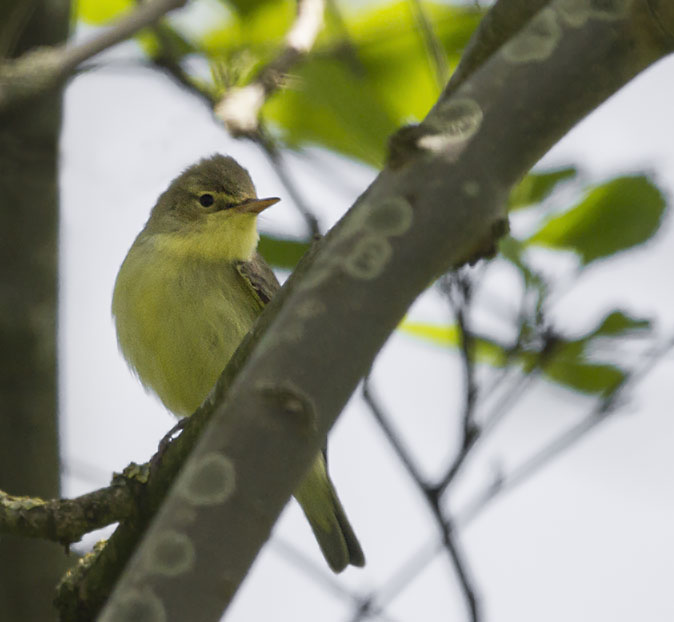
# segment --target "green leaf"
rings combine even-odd
[[[265,5],[273,4],[278,2],[278,0],[220,0],[229,8],[233,7],[240,15],[245,16],[255,12]]]
[[[403,320],[398,327],[398,330],[405,334],[427,341],[437,346],[457,348],[459,344],[458,337],[458,328],[454,325],[443,325]],[[475,357],[477,361],[498,367],[504,366],[508,356],[502,346],[484,337],[473,336],[475,348]]]
[[[136,6],[135,0],[78,0],[76,4],[76,18],[94,25],[105,24]]]
[[[310,243],[294,240],[277,238],[265,235],[261,235],[258,246],[258,250],[269,264],[276,267],[292,270],[297,264],[309,247]]]
[[[233,14],[226,24],[217,23],[202,36],[201,45],[211,61],[226,61],[233,55],[240,55],[244,53],[254,57],[269,56],[278,50],[296,15],[296,2],[289,0],[278,0],[270,3],[257,3],[255,10],[247,13],[245,17]]]
[[[625,378],[625,373],[615,365],[586,362],[579,358],[574,359],[554,358],[542,368],[544,375],[555,382],[584,393],[609,395],[617,389]]]
[[[578,171],[575,167],[571,166],[545,172],[539,172],[529,173],[511,192],[509,199],[509,210],[515,210],[527,207],[531,205],[539,203],[549,196],[552,192],[561,182],[570,180],[576,176]]]
[[[661,191],[644,175],[617,178],[593,189],[582,202],[565,213],[547,221],[541,229],[527,240],[526,244],[546,246],[550,248],[572,250],[580,255],[581,261],[585,264],[641,244],[650,239],[659,228],[666,203]]]
[[[582,393],[607,395],[616,390],[625,377],[625,373],[618,367],[609,363],[596,363],[588,360],[585,353],[588,342],[585,338],[577,340],[569,341],[558,340],[551,351],[544,354],[539,352],[525,351],[518,356],[525,373],[530,373],[537,368],[547,379]]]
[[[438,90],[423,40],[408,2],[400,2],[362,11],[347,18],[348,41],[338,38],[333,31],[322,37],[314,52],[295,71],[288,88],[278,92],[264,107],[265,117],[277,125],[287,143],[293,146],[309,143],[318,144],[377,166],[383,164],[388,136],[402,125],[423,118],[438,97]],[[460,52],[479,21],[480,13],[471,8],[461,8],[429,3],[427,9],[433,21],[434,29],[452,64],[457,63]]]
[[[652,324],[650,320],[631,317],[622,311],[618,310],[610,313],[602,320],[598,327],[589,334],[587,338],[598,337],[611,337],[618,336],[637,331],[642,331],[650,329]]]

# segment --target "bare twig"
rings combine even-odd
[[[20,102],[30,99],[58,86],[70,76],[81,63],[131,36],[143,28],[152,24],[171,10],[184,6],[187,0],[154,0],[139,5],[135,10],[124,16],[113,26],[101,32],[83,43],[50,47],[37,48],[14,60],[7,60],[0,65],[0,112]]]
[[[364,400],[381,429],[407,471],[409,475],[416,484],[425,490],[428,486],[425,480],[410,454],[396,432],[391,425],[381,405],[374,395],[372,390],[370,377],[369,376],[364,379],[362,387],[362,392]]]
[[[504,493],[512,490],[524,483],[613,414],[625,403],[625,393],[636,386],[674,347],[674,338],[670,338],[660,347],[649,352],[641,366],[629,374],[615,391],[603,399],[584,417],[577,423],[562,433],[507,474],[498,476],[482,491],[457,515],[456,523],[462,527],[466,525],[480,514],[490,502]]]
[[[284,50],[272,61],[261,69],[254,80],[245,86],[229,89],[216,105],[214,109],[216,116],[220,119],[231,134],[235,136],[247,136],[254,135],[258,129],[259,112],[267,98],[283,84],[285,74],[303,57],[311,50],[323,22],[324,0],[298,0],[297,16],[293,25],[286,37]]]
[[[433,28],[432,24],[421,1],[419,0],[409,0],[426,47],[427,53],[430,59],[438,88],[442,89],[448,81],[450,72],[445,51]]]
[[[463,412],[462,416],[463,444],[467,444],[472,436],[479,433],[474,420],[474,412],[478,394],[477,384],[475,379],[474,358],[474,338],[467,325],[467,318],[470,308],[472,293],[472,285],[468,277],[457,272],[449,274],[443,282],[441,286],[448,299],[454,313],[459,331],[459,344],[464,375],[465,395]]]
[[[427,484],[397,434],[390,425],[381,405],[374,399],[369,385],[370,381],[366,379],[363,385],[363,394],[365,401],[380,427],[391,444],[402,463],[428,503],[432,514],[442,534],[442,542],[453,564],[469,610],[472,622],[476,622],[480,619],[478,599],[467,569],[467,564],[462,554],[450,519],[444,518],[440,502],[440,490]],[[355,614],[355,619],[360,619],[369,614],[373,599],[365,599]]]
[[[617,411],[626,402],[625,393],[629,388],[633,389],[659,361],[674,349],[674,337],[646,355],[646,359],[640,368],[632,373],[614,393],[601,401],[579,422],[540,449],[506,474],[500,474],[470,501],[455,517],[450,525],[452,529],[463,529],[494,501],[504,494],[512,491],[529,480],[593,430]],[[367,596],[363,601],[383,607],[389,603],[413,581],[427,564],[447,547],[443,543],[439,543],[434,539],[418,550],[378,591]],[[359,622],[365,616],[355,616],[351,622]]]

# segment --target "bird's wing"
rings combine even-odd
[[[255,253],[254,257],[249,262],[240,261],[236,262],[236,268],[246,284],[263,307],[270,301],[272,296],[281,287],[272,270],[259,253]]]

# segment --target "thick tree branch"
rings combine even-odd
[[[224,396],[222,383],[205,408],[215,412],[113,593],[101,619],[110,620],[143,606],[169,620],[191,619],[197,622],[217,619],[236,591],[278,515],[324,442],[326,433],[376,353],[412,301],[434,276],[490,251],[503,227],[507,194],[511,186],[579,119],[672,48],[653,19],[645,0],[619,2],[595,10],[578,3],[556,0],[489,59],[450,97],[443,96],[420,126],[399,134],[394,143],[397,155],[336,227],[321,242],[315,255],[302,262],[279,296],[266,310],[257,329],[267,328],[247,358],[236,357],[241,368]]]
[[[0,113],[20,103],[38,96],[61,85],[76,69],[79,64],[133,35],[141,29],[150,25],[170,11],[183,6],[187,0],[153,0],[140,4],[134,11],[123,17],[112,27],[101,32],[83,43],[50,47],[36,48],[16,59],[6,60],[0,64]]]
[[[546,5],[550,4],[551,0],[498,0],[481,21],[474,35],[465,49],[459,64],[453,73],[447,87],[448,91],[454,91],[493,54],[505,43],[510,39],[539,11]]]

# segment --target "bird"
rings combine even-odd
[[[257,215],[281,199],[275,197],[259,199],[249,173],[232,157],[216,154],[192,165],[176,177],[159,197],[144,227],[136,238],[122,263],[114,286],[112,311],[121,353],[146,389],[156,394],[169,411],[180,417],[189,416],[202,404],[236,349],[280,285],[271,269],[258,252]],[[336,574],[350,565],[361,567],[366,563],[363,551],[343,508],[327,470],[326,450],[319,453],[294,494],[304,512],[328,565]]]

